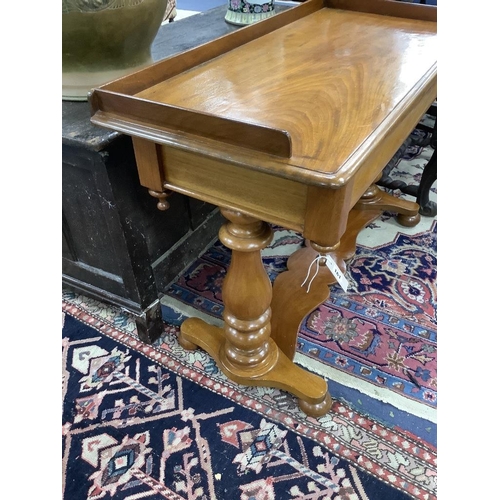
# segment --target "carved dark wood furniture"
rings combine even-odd
[[[418,205],[383,193],[375,184],[384,167],[436,97],[436,8],[387,0],[309,0],[300,5],[95,90],[91,97],[94,123],[132,136],[141,184],[158,198],[173,191],[220,206],[227,221],[219,231],[220,240],[234,252],[223,287],[224,328],[216,328],[192,317],[183,323],[179,340],[189,350],[198,346],[208,351],[226,375],[240,384],[276,386],[297,396],[301,409],[311,416],[327,413],[331,400],[325,380],[293,363],[299,322],[328,296],[330,283],[336,281],[326,266],[328,255],[345,269],[344,260],[354,253],[356,236],[366,223],[388,208],[399,213],[399,220],[409,226],[419,222]],[[269,222],[302,232],[310,244],[289,258],[288,271],[280,274],[272,288],[261,261],[260,251],[272,240]],[[320,265],[309,291],[301,285],[314,261]]]

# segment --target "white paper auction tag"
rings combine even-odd
[[[343,290],[347,293],[348,282],[345,276],[340,269],[334,260],[330,255],[326,255],[326,265],[338,282]]]

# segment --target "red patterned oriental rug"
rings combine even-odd
[[[299,410],[293,396],[275,389],[241,387],[228,380],[203,351],[186,351],[177,344],[178,327],[165,325],[165,334],[151,346],[138,340],[133,320],[120,310],[74,293],[63,292],[62,360],[63,376],[63,499],[68,500],[111,498],[117,499],[150,498],[225,500],[275,499],[398,500],[410,498],[426,500],[436,499],[436,449],[423,443],[406,431],[387,428],[334,400],[330,413],[318,419],[307,417]]]

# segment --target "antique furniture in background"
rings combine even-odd
[[[88,103],[64,102],[63,106],[62,193],[63,218],[62,223],[62,279],[65,286],[119,306],[134,315],[140,337],[149,343],[163,332],[159,299],[161,290],[216,237],[220,216],[214,206],[176,194],[169,198],[171,209],[169,213],[160,212],[150,203],[151,197],[140,187],[132,145],[129,137],[103,130],[91,125]]]
[[[419,221],[418,204],[394,198],[374,185],[387,163],[436,97],[436,8],[386,0],[308,0],[303,4],[96,89],[91,97],[93,123],[132,136],[141,184],[160,200],[174,191],[221,207],[228,221],[218,233],[222,242],[234,251],[223,289],[225,328],[219,329],[193,317],[182,324],[179,342],[189,350],[199,346],[208,351],[226,375],[241,384],[274,386],[293,393],[306,413],[317,417],[327,412],[331,401],[325,380],[293,363],[298,328],[303,316],[319,305],[329,294],[329,284],[336,281],[328,267],[333,264],[345,270],[344,260],[354,253],[357,233],[386,208],[398,212],[401,224],[414,225]],[[288,271],[280,274],[272,288],[261,261],[260,252],[272,239],[269,223],[300,231],[310,243],[288,259]],[[301,286],[314,265],[317,271],[307,287]]]

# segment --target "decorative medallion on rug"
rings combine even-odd
[[[178,327],[166,325],[165,334],[152,346],[138,340],[133,320],[117,309],[69,292],[64,293],[63,308],[63,495],[65,499],[120,498],[227,499],[293,499],[378,500],[411,498],[429,500],[436,498],[436,450],[405,431],[387,428],[334,400],[330,413],[318,419],[308,417],[299,410],[294,397],[277,389],[240,386],[228,380],[204,351],[186,351],[177,344]]]

